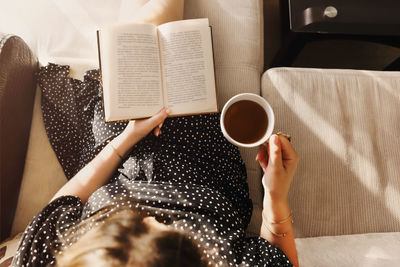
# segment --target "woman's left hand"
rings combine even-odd
[[[164,108],[158,112],[158,113],[147,119],[139,120],[133,120],[129,122],[124,131],[128,138],[132,140],[135,140],[134,144],[141,140],[144,137],[151,131],[154,129],[154,135],[157,136],[161,134],[161,128],[164,121],[167,118],[170,111],[168,108]]]

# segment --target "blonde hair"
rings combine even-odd
[[[83,266],[176,266],[206,266],[207,262],[204,258],[200,251],[200,246],[185,234],[174,230],[161,230],[163,231],[152,230],[147,224],[143,223],[144,216],[136,210],[121,207],[118,211],[102,216],[106,213],[103,211],[95,215],[95,217],[106,217],[103,222],[92,228],[82,235],[80,229],[88,228],[88,218],[84,221],[76,228],[72,231],[67,232],[68,240],[78,240],[69,247],[56,256],[56,266],[62,267]]]

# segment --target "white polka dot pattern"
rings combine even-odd
[[[264,239],[246,237],[245,232],[251,216],[252,208],[246,180],[246,170],[237,148],[226,141],[219,129],[219,114],[169,118],[164,122],[162,135],[156,137],[151,133],[135,146],[108,184],[93,193],[84,207],[78,198],[69,196],[62,197],[52,202],[35,217],[26,230],[13,263],[17,266],[22,265],[33,266],[37,264],[54,263],[54,259],[49,248],[59,246],[59,242],[54,242],[62,237],[63,232],[108,205],[126,206],[142,210],[173,228],[185,232],[203,246],[205,255],[216,262],[226,263],[232,266],[291,266],[284,254]],[[125,127],[125,123],[105,123],[102,116],[102,109],[97,87],[95,71],[88,72],[93,78],[86,77],[84,83],[68,78],[68,67],[51,64],[39,72],[39,81],[46,96],[42,103],[47,133],[55,151],[65,171],[70,177],[92,158],[102,147]],[[63,245],[68,246],[74,240],[64,240]],[[60,121],[62,117],[69,119]],[[73,120],[79,116],[79,121]]]

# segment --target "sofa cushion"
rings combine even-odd
[[[51,146],[45,130],[42,115],[41,104],[41,94],[39,86],[36,91],[34,103],[32,122],[30,130],[28,149],[26,156],[23,178],[20,189],[17,207],[12,228],[11,235],[22,232],[30,221],[49,201],[56,192],[65,184],[67,180],[59,162]]]
[[[400,260],[400,256],[398,252],[400,245],[400,233],[395,232],[391,233],[376,233],[338,236],[331,236],[308,238],[298,238],[295,240],[298,253],[300,266],[314,267],[318,267],[322,266],[327,267],[343,267],[366,266],[371,267],[398,266]]]
[[[98,61],[96,31],[110,23],[131,21],[135,18],[142,21],[160,23],[181,17],[183,9],[183,0],[165,0],[149,1],[137,0],[133,1],[121,0],[110,1],[106,0],[55,1],[39,0],[34,2],[21,0],[3,2],[0,12],[0,31],[14,34],[19,36],[27,42],[43,66],[50,62],[75,66],[79,68],[92,69],[98,67]],[[174,12],[166,14],[165,10]]]
[[[398,136],[400,132],[400,73],[371,71],[286,68],[269,69],[262,77],[262,95],[269,101],[276,115],[276,131],[283,131],[292,135],[294,145],[300,156],[298,168],[290,192],[289,198],[295,219],[294,228],[296,237],[308,237],[376,232],[400,231],[400,142]]]

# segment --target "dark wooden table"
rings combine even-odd
[[[308,42],[319,40],[346,39],[353,40],[359,40],[379,43],[396,47],[400,47],[400,0],[333,0],[329,1],[325,0],[282,0],[280,3],[282,21],[283,33],[282,47],[275,57],[270,67],[290,66],[303,48]],[[388,66],[388,71],[392,68],[397,69],[400,65],[400,55],[393,63]]]

